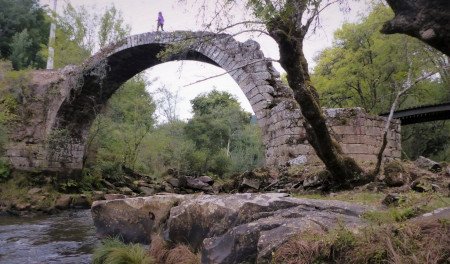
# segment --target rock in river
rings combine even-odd
[[[194,251],[202,253],[202,263],[269,263],[272,252],[292,236],[306,230],[314,229],[321,230],[327,230],[335,227],[338,223],[351,228],[356,228],[364,224],[360,215],[368,209],[362,206],[338,201],[292,198],[284,194],[277,193],[255,194],[245,193],[243,194],[217,195],[159,195],[148,197],[109,201],[101,201],[94,203],[92,210],[95,224],[100,234],[115,235],[121,235],[129,241],[149,242],[152,234],[163,232],[166,240],[176,243],[188,244]]]

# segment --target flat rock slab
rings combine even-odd
[[[92,211],[95,225],[101,235],[119,235],[130,241],[151,241],[152,234],[163,232],[165,239],[175,243],[187,244],[196,251],[201,252],[202,258],[202,263],[268,263],[274,250],[294,235],[310,229],[326,231],[339,225],[343,225],[349,228],[357,228],[365,224],[360,217],[369,208],[362,206],[339,201],[292,198],[285,194],[276,193],[256,194],[243,194],[217,195],[159,195],[147,197],[108,201],[100,201],[93,204]]]
[[[121,237],[125,242],[129,242],[147,244],[151,243],[151,234],[156,232],[160,227],[164,225],[169,215],[171,208],[190,196],[171,194],[169,195],[158,195],[146,197],[129,198],[110,200],[95,201],[92,206],[91,211],[97,233],[100,237],[117,236]]]

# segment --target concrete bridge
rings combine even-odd
[[[79,66],[70,66],[56,71],[40,70],[32,73],[29,89],[29,96],[23,106],[22,118],[10,135],[11,144],[7,147],[6,155],[15,168],[23,170],[38,170],[69,172],[82,169],[86,142],[90,126],[113,93],[125,82],[139,72],[161,63],[177,60],[193,60],[208,63],[222,68],[227,71],[240,87],[248,99],[255,113],[264,138],[266,149],[266,162],[269,165],[292,163],[318,162],[317,156],[306,140],[302,116],[291,89],[281,82],[279,73],[275,70],[270,60],[265,57],[257,42],[250,40],[242,43],[235,40],[229,35],[204,32],[182,32],[164,33],[154,32],[131,36],[101,51]],[[369,116],[360,108],[355,109],[329,109],[325,111],[327,115],[332,132],[343,147],[344,151],[358,160],[369,162],[374,161],[380,144],[384,118]],[[394,122],[389,138],[389,143],[386,158],[400,157],[400,131],[399,122]],[[173,52],[163,61],[157,55],[167,47],[172,47]]]

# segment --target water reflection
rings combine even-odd
[[[51,216],[42,216],[28,219],[22,218],[0,216],[0,263],[16,264],[35,263],[90,263],[92,250],[98,241],[95,237],[95,231],[89,209],[79,211],[67,211],[57,215]]]

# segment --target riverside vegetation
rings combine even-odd
[[[158,192],[252,192],[287,191],[298,197],[339,200],[365,204],[376,209],[363,215],[367,225],[357,232],[341,226],[324,233],[306,232],[297,235],[273,253],[273,263],[448,263],[450,259],[450,223],[445,219],[433,219],[422,223],[419,216],[435,209],[450,206],[449,191],[450,171],[446,163],[449,159],[450,126],[445,120],[402,128],[402,143],[404,159],[416,160],[421,155],[443,162],[428,167],[406,161],[387,164],[374,182],[349,191],[335,191],[328,183],[323,167],[294,166],[279,168],[259,168],[263,163],[263,146],[258,128],[232,95],[216,91],[201,95],[191,102],[194,115],[190,121],[177,120],[174,109],[167,109],[166,123],[156,123],[155,110],[163,107],[145,89],[149,81],[141,74],[130,80],[113,96],[104,110],[99,114],[90,131],[84,172],[79,179],[68,179],[63,176],[12,171],[6,160],[0,160],[0,209],[17,214],[28,211],[51,213],[70,207],[89,207],[92,200],[103,199],[110,192],[132,196],[152,194]],[[311,80],[317,88],[322,104],[328,107],[342,107],[361,106],[373,114],[389,110],[396,87],[405,82],[409,74],[419,75],[424,72],[436,72],[436,77],[421,81],[401,102],[402,108],[423,104],[442,102],[450,100],[448,57],[413,38],[402,36],[386,36],[379,33],[380,25],[392,15],[388,7],[378,4],[372,6],[371,12],[358,23],[346,24],[336,32],[333,46],[321,52],[317,57]],[[6,14],[0,22],[6,33],[0,36],[0,55],[3,61],[0,65],[0,151],[7,143],[6,133],[15,119],[22,115],[20,104],[26,99],[27,72],[30,68],[43,68],[47,47],[49,22],[54,18],[57,25],[57,35],[55,65],[59,68],[71,64],[80,64],[96,50],[127,35],[131,32],[116,8],[108,7],[101,16],[91,14],[84,8],[77,9],[68,4],[62,16],[53,18],[34,0],[20,1],[0,0],[1,14]],[[148,251],[139,245],[126,245],[116,238],[105,240],[94,255],[94,263],[200,263],[200,256],[186,245],[171,245],[160,238],[154,239]],[[195,187],[190,181],[206,174],[209,178],[208,184]],[[166,100],[176,100],[175,96],[162,88]]]

